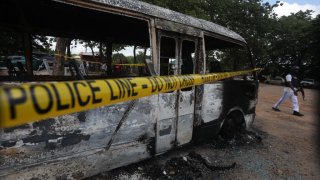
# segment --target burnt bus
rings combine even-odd
[[[49,179],[61,178],[68,179],[80,179],[159,155],[172,149],[200,139],[211,138],[222,130],[231,131],[234,127],[243,126],[249,128],[254,121],[258,87],[256,72],[250,74],[237,76],[214,82],[159,94],[76,113],[63,115],[15,127],[0,129],[0,179],[30,179],[34,178]],[[0,74],[1,86],[15,85],[26,82],[39,83],[53,81],[66,81],[80,79],[100,79],[117,78],[117,74],[110,72],[104,75],[56,76],[49,74],[36,75],[38,69],[32,69],[32,38],[39,36],[46,36],[99,42],[105,45],[108,68],[120,62],[112,62],[116,56],[112,54],[112,47],[119,44],[128,47],[142,47],[144,54],[139,63],[145,64],[147,71],[142,74],[125,74],[126,77],[178,75],[191,74],[201,74],[245,70],[254,68],[254,63],[246,41],[238,34],[222,26],[166,9],[138,1],[124,0],[35,0],[31,1],[17,0],[1,0],[0,5],[0,32],[8,36],[14,34],[21,39],[22,54],[26,57],[25,72],[17,70],[7,74]],[[48,65],[43,58],[44,65]]]

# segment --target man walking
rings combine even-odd
[[[271,108],[275,111],[280,111],[279,107],[283,101],[284,101],[289,98],[290,98],[293,108],[293,115],[299,116],[303,116],[304,115],[299,112],[299,105],[297,96],[299,91],[301,91],[304,100],[305,96],[302,86],[301,87],[300,82],[296,76],[299,69],[299,67],[298,66],[294,66],[291,70],[291,72],[286,75],[285,80],[285,85],[282,97],[278,100],[278,102]]]

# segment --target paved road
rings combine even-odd
[[[108,172],[105,172],[89,179],[214,179],[288,179],[320,179],[320,170],[319,141],[318,137],[319,133],[319,116],[315,115],[319,107],[316,103],[318,99],[317,95],[318,91],[307,89],[305,102],[299,97],[301,108],[301,112],[306,115],[303,117],[297,117],[292,115],[291,105],[289,101],[285,102],[281,107],[281,112],[275,112],[270,108],[282,94],[283,87],[263,84],[260,84],[259,101],[257,108],[257,115],[251,132],[240,132],[235,140],[228,141],[217,138],[207,143],[199,145],[193,145],[172,151],[154,159],[142,162]]]

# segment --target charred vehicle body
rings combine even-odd
[[[255,117],[255,108],[257,100],[258,83],[255,72],[250,75],[238,76],[215,82],[159,94],[81,112],[56,117],[11,128],[0,128],[0,179],[10,179],[25,178],[30,179],[36,177],[45,179],[50,178],[85,178],[99,173],[108,170],[146,159],[199,139],[213,137],[223,128],[227,129],[231,126],[243,126],[250,127]],[[226,28],[210,22],[185,15],[166,9],[137,1],[120,0],[37,0],[29,1],[17,0],[13,1],[3,0],[0,4],[0,31],[14,31],[24,37],[26,57],[26,81],[54,81],[65,80],[71,77],[43,76],[34,76],[35,69],[32,70],[31,49],[27,40],[33,35],[40,35],[79,39],[92,40],[107,44],[107,58],[108,66],[112,68],[112,57],[108,51],[115,44],[121,44],[143,47],[151,53],[143,59],[147,70],[143,73],[139,73],[134,76],[159,76],[193,74],[202,74],[218,72],[228,72],[255,68],[248,45],[241,36]],[[116,78],[117,74],[111,72],[104,76],[76,76],[84,79],[105,78]],[[2,76],[2,85],[9,81],[14,81],[16,77]]]

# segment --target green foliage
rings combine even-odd
[[[120,53],[115,53],[117,54],[113,54],[112,60],[113,59],[112,63],[115,64],[126,64],[132,62],[133,62],[133,56],[132,58],[128,57],[127,58],[124,54]]]
[[[34,52],[43,52],[48,53],[53,52],[50,47],[51,47],[54,40],[54,38],[52,37],[37,35],[33,35],[32,38],[33,39],[32,42],[32,47]]]
[[[269,49],[270,57],[270,64],[273,64],[273,66],[277,66],[278,69],[283,70],[289,69],[293,65],[297,65],[301,67],[300,77],[304,77],[304,71],[308,71],[308,69],[312,63],[312,57],[314,52],[311,48],[313,45],[314,40],[312,26],[312,20],[311,16],[310,11],[302,12],[301,10],[300,12],[279,18],[276,23],[276,27],[272,29],[271,33],[276,38],[270,38],[270,51]]]
[[[136,56],[137,62],[138,64],[142,64],[145,63],[145,59],[149,57],[147,55],[146,57],[143,51],[138,51],[137,55]]]

